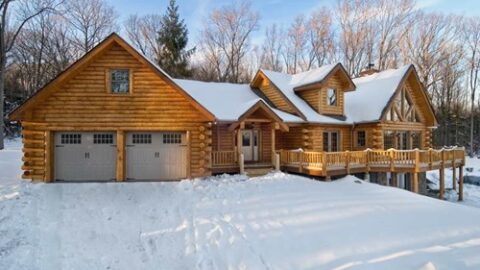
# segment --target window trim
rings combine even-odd
[[[326,87],[326,105],[330,107],[338,107],[338,90],[336,88],[332,87],[328,87],[327,89]],[[333,91],[335,98],[335,103],[332,105],[331,103],[330,105],[329,90],[333,90]]]
[[[131,68],[125,67],[113,67],[111,68],[107,68],[105,77],[106,83],[106,89],[107,93],[113,96],[121,96],[128,95],[133,93],[133,71]],[[122,93],[116,93],[112,92],[111,83],[111,75],[113,70],[128,70],[129,74],[129,88],[128,92]]]
[[[358,148],[367,148],[367,140],[368,142],[367,138],[368,134],[367,136],[367,130],[365,129],[359,129],[355,131],[355,137],[354,135],[355,142],[355,146]],[[359,145],[358,140],[359,136],[358,135],[359,132],[364,132],[364,145]]]
[[[341,130],[331,129],[327,129],[322,131],[322,150],[325,152],[341,152],[342,150],[342,137]],[[332,148],[332,142],[331,144],[332,138],[331,134],[334,133],[338,134],[337,135],[337,138],[336,151],[329,151],[332,149],[324,149],[324,145],[325,133],[328,133],[328,144],[329,148]]]

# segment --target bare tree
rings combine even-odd
[[[213,10],[206,20],[200,35],[200,52],[203,56],[203,60],[207,64],[202,66],[203,69],[209,69],[209,71],[203,71],[204,74],[215,74],[215,80],[219,81],[238,82],[248,80],[249,74],[242,69],[246,55],[250,49],[250,34],[258,29],[259,17],[258,13],[253,11],[249,2],[244,2],[237,3],[217,9]]]
[[[368,52],[367,41],[373,41],[373,37],[368,34],[373,32],[368,28],[372,26],[368,18],[371,16],[371,0],[339,0],[335,11],[337,15],[337,20],[339,24],[340,31],[338,43],[340,57],[346,68],[350,74],[357,75],[365,65],[369,62],[367,58]],[[368,47],[373,48],[373,44]]]
[[[328,64],[333,60],[335,53],[335,34],[333,28],[333,20],[331,16],[331,11],[324,7],[314,12],[313,12],[308,22],[308,41],[310,45],[310,51],[311,59],[315,61],[318,67],[323,65]],[[314,65],[312,63],[310,66]]]
[[[265,34],[265,38],[264,42],[262,46],[262,51],[260,59],[260,67],[270,70],[279,72],[283,70],[281,55],[283,46],[282,38],[282,32],[275,23],[266,29]]]
[[[26,23],[42,13],[53,9],[56,3],[54,0],[32,1],[1,0],[0,3],[0,78],[0,150],[4,148],[4,102],[5,84],[7,60],[9,53],[14,45],[16,40]],[[16,14],[12,14],[12,10],[17,10]]]
[[[145,16],[131,15],[124,23],[124,28],[128,38],[133,44],[136,47],[145,55],[151,59],[155,59],[158,55],[159,51],[157,39],[157,34],[162,25],[161,21],[162,17],[156,14],[143,15]]]
[[[467,52],[467,56],[466,61],[467,61],[468,77],[468,85],[470,89],[471,96],[470,100],[471,104],[470,111],[471,109],[470,122],[470,150],[473,154],[474,138],[474,116],[475,104],[476,92],[479,85],[480,65],[480,18],[476,17],[472,17],[465,20],[464,24],[463,33],[466,48]]]
[[[83,53],[87,52],[92,48],[106,36],[112,32],[116,27],[116,15],[113,7],[109,5],[103,0],[67,0],[67,9],[66,16],[72,27],[72,34],[73,40],[78,49]]]

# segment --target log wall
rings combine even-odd
[[[190,166],[189,170],[191,177],[210,175],[211,128],[206,117],[200,112],[181,94],[146,65],[138,60],[119,45],[113,45],[89,64],[70,80],[63,84],[44,100],[40,100],[28,114],[22,122],[24,139],[24,178],[45,181],[50,181],[52,176],[48,174],[48,170],[53,170],[52,157],[46,156],[48,148],[46,138],[53,138],[53,131],[134,131],[138,130],[151,131],[188,131],[190,143]],[[131,73],[131,94],[109,94],[107,85],[109,70],[115,68],[129,69]]]

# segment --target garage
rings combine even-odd
[[[116,137],[114,132],[57,132],[55,135],[55,179],[61,181],[108,181],[115,180],[116,172]]]
[[[187,177],[187,162],[188,146],[186,142],[186,133],[182,132],[128,132],[126,138],[126,172],[127,180],[175,180],[182,179]]]

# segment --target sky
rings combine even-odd
[[[293,20],[297,16],[301,14],[307,15],[313,10],[322,6],[334,6],[337,0],[252,0],[252,7],[259,12],[261,17],[260,24],[261,26],[255,35],[259,37],[263,35],[265,27],[274,23],[281,25],[288,26]],[[201,28],[203,19],[208,15],[211,10],[227,5],[235,0],[177,0],[180,10],[180,15],[185,21],[190,32],[190,39],[195,41],[198,37],[198,30]],[[417,7],[427,11],[447,13],[454,13],[460,15],[480,16],[480,0],[417,0]],[[119,14],[119,22],[121,23],[131,14],[138,14],[140,15],[154,13],[163,14],[168,4],[169,0],[106,0],[113,5]]]

